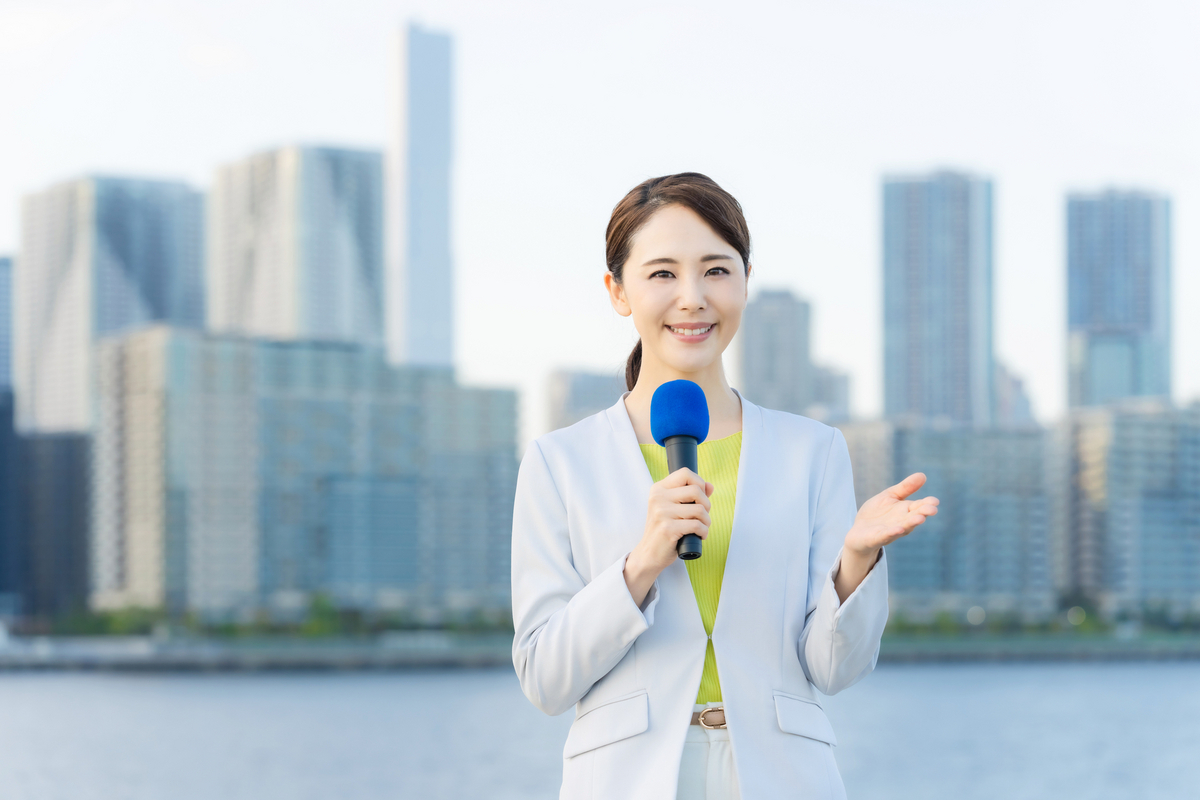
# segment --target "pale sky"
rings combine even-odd
[[[389,53],[393,34],[411,18],[455,35],[457,77],[454,209],[457,361],[465,382],[521,390],[523,439],[544,431],[546,376],[558,365],[616,371],[636,338],[630,323],[612,312],[602,288],[604,230],[611,208],[629,188],[647,177],[686,170],[707,172],[743,202],[754,240],[754,287],[789,287],[814,303],[816,358],[851,372],[853,410],[868,417],[881,409],[880,182],[882,174],[955,167],[995,180],[996,355],[1026,381],[1038,417],[1049,424],[1065,409],[1065,193],[1111,186],[1160,190],[1174,199],[1174,371],[1176,400],[1200,397],[1200,260],[1200,46],[1200,3],[913,0],[840,0],[836,2],[465,2],[149,0],[0,0],[0,254],[17,250],[20,196],[85,172],[183,178],[206,188],[216,166],[260,149],[295,142],[385,147]]]

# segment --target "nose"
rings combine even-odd
[[[698,277],[689,275],[678,281],[679,293],[677,300],[679,310],[686,311],[696,311],[705,309],[707,305],[704,282]]]

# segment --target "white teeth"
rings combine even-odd
[[[698,329],[687,329],[671,327],[670,329],[675,333],[686,336],[696,336],[704,334],[710,331],[712,326],[711,325],[707,327]]]

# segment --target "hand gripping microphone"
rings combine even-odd
[[[700,386],[689,380],[675,380],[659,385],[652,398],[651,413],[651,432],[655,441],[666,449],[669,474],[683,468],[687,468],[698,474],[697,445],[706,439],[709,427],[709,416],[706,398]],[[681,559],[690,560],[702,555],[702,539],[696,534],[686,534],[677,541],[677,553]]]

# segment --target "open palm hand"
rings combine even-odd
[[[912,500],[907,499],[925,484],[926,476],[922,473],[914,473],[896,485],[889,488],[864,503],[858,512],[853,526],[846,536],[845,548],[861,554],[875,553],[882,547],[909,533],[924,522],[929,517],[937,514],[939,500],[935,497],[928,497]]]

